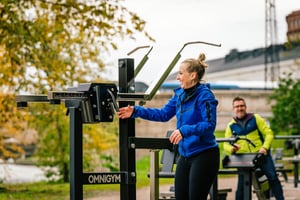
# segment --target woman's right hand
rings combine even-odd
[[[123,119],[130,118],[133,113],[134,109],[134,107],[129,105],[126,107],[124,107],[120,108],[118,114],[119,118]]]
[[[178,129],[174,130],[169,139],[172,144],[177,144],[183,139],[182,135]]]

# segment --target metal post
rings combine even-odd
[[[251,200],[252,198],[251,188],[252,186],[252,174],[251,169],[247,168],[249,169],[239,169],[239,175],[240,173],[243,177],[244,191],[243,199],[246,200]]]
[[[135,148],[129,148],[128,137],[135,137],[135,119],[123,119],[125,120],[119,119],[119,145],[120,167],[120,171],[127,172],[127,183],[121,183],[120,188],[120,200],[136,200],[136,181]],[[130,89],[129,81],[134,80],[134,59],[119,59],[119,92],[124,93],[132,92]],[[118,106],[122,107],[130,105],[134,105],[134,102],[120,101]]]
[[[157,200],[159,197],[159,180],[158,176],[159,170],[159,165],[158,161],[159,155],[159,150],[150,150],[150,200]]]
[[[69,109],[70,119],[70,200],[82,200],[83,198],[82,171],[83,173],[82,162],[82,121],[81,114],[78,108],[74,107],[70,107]]]
[[[293,161],[294,167],[294,187],[297,188],[298,186],[299,173],[298,172],[298,160],[296,159],[299,159],[298,154],[299,144],[300,140],[299,139],[295,139],[294,142],[294,158],[295,160]]]

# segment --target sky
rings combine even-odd
[[[206,53],[206,60],[210,60],[223,57],[233,49],[237,49],[240,51],[251,50],[255,48],[265,47],[265,0],[164,0],[153,0],[149,1],[135,0],[125,0],[124,4],[130,10],[136,13],[147,22],[145,30],[156,40],[155,43],[149,41],[146,37],[141,34],[136,35],[137,39],[135,41],[129,39],[117,42],[119,49],[111,53],[109,60],[113,63],[109,70],[109,77],[118,80],[118,59],[123,58],[133,58],[136,66],[147,52],[151,49],[149,48],[141,49],[129,56],[126,54],[137,47],[148,45],[153,48],[149,55],[149,59],[141,71],[136,77],[136,81],[143,81],[149,84],[153,83],[162,74],[185,43],[195,41],[202,41],[212,43],[221,44],[221,47],[216,47],[200,44],[189,45],[185,47],[181,53],[181,58],[174,68],[173,72],[177,71],[181,61],[186,58],[197,58],[200,53]],[[277,26],[278,34],[278,43],[282,43],[286,41],[286,36],[287,26],[285,16],[300,8],[300,0],[275,0]]]

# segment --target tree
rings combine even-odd
[[[68,118],[63,116],[62,106],[34,105],[27,109],[28,112],[17,112],[15,108],[14,97],[18,93],[44,94],[52,90],[64,90],[81,82],[94,81],[101,81],[101,71],[104,67],[104,58],[107,51],[118,48],[115,42],[115,38],[134,38],[135,33],[143,32],[148,39],[153,40],[144,29],[146,23],[135,14],[126,9],[122,4],[122,0],[110,0],[106,1],[92,0],[87,1],[61,0],[21,0],[17,1],[1,1],[0,6],[0,90],[2,92],[0,101],[5,103],[0,105],[0,110],[2,118],[0,122],[0,130],[9,130],[10,138],[17,134],[21,134],[24,129],[33,128],[39,131],[40,140],[39,149],[44,162],[50,165],[61,165],[60,169],[64,177],[64,181],[68,181],[67,175],[68,153],[67,125]],[[85,134],[95,137],[91,128],[85,128]],[[3,144],[0,136],[0,145]],[[8,127],[14,127],[13,131]],[[101,133],[96,136],[101,137]]]
[[[7,141],[11,138],[17,139],[18,138],[22,138],[22,132],[25,128],[24,123],[19,123],[22,122],[20,119],[25,119],[26,117],[17,112],[17,109],[15,105],[10,102],[14,102],[14,96],[9,94],[4,94],[0,92],[0,112],[1,116],[0,120],[0,124],[5,124],[5,126],[0,126],[0,157],[4,160],[8,159],[9,158],[16,158],[22,155],[24,155],[24,151],[20,146],[15,143],[8,143]]]
[[[286,132],[293,135],[299,135],[300,131],[300,111],[298,108],[300,104],[300,80],[295,78],[292,73],[289,73],[279,80],[279,87],[275,89],[274,93],[270,97],[271,100],[275,100],[277,102],[272,107],[273,116],[270,121],[272,129],[277,132]],[[294,63],[298,66],[300,66],[300,63]]]

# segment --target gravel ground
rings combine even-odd
[[[293,179],[293,177],[289,177],[289,179],[288,183],[287,183],[282,180],[282,184],[284,192],[285,198],[287,200],[300,200],[300,187],[298,184],[298,188],[294,188]],[[219,184],[219,188],[232,188],[232,192],[228,193],[227,198],[227,200],[234,200],[234,195],[237,182],[237,177],[228,177],[223,178],[220,178],[218,184]],[[119,192],[113,191],[115,192],[107,191],[100,191],[98,195],[97,196],[99,197],[87,198],[84,199],[88,200],[116,200],[120,199],[120,195]],[[145,188],[138,189],[137,192],[137,200],[150,200],[150,188],[148,187],[143,187]],[[161,185],[160,187],[160,191],[161,193],[168,192],[170,185]],[[255,194],[252,195],[253,199],[257,199],[256,198]]]

